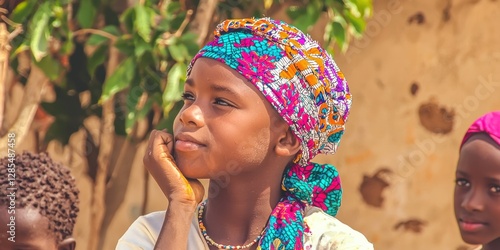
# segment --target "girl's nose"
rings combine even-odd
[[[203,112],[199,106],[193,103],[187,107],[181,110],[179,116],[180,121],[183,125],[188,127],[190,126],[197,127],[201,127],[205,125],[203,116]]]
[[[484,199],[483,201],[483,196],[480,191],[473,188],[471,188],[469,192],[466,193],[463,200],[462,201],[461,206],[468,211],[472,212],[473,211],[482,211],[483,209]]]

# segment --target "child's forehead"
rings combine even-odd
[[[478,174],[485,172],[491,171],[490,174],[498,175],[497,177],[500,181],[500,146],[490,137],[484,133],[477,133],[470,137],[468,141],[463,146],[460,151],[460,155],[457,168],[457,172],[473,173]]]
[[[42,240],[42,242],[47,242],[55,244],[56,240],[55,234],[50,230],[49,225],[49,219],[41,214],[39,210],[35,208],[25,208],[15,207],[15,220],[12,220],[11,214],[7,213],[0,213],[0,221],[2,225],[7,225],[15,223],[15,230],[16,240],[19,244],[28,243],[33,243],[33,244],[39,240]],[[0,205],[2,211],[8,211],[10,210],[8,205]],[[2,232],[3,235],[6,232]],[[9,234],[7,231],[7,235]]]

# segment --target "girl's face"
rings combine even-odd
[[[277,140],[277,129],[284,127],[277,124],[285,123],[265,98],[249,81],[226,65],[215,60],[204,58],[199,58],[194,65],[190,75],[185,84],[184,91],[184,105],[174,121],[174,157],[179,168],[186,177],[193,178],[212,178],[224,175],[233,175],[254,169],[265,163]],[[240,168],[245,165],[245,169]]]
[[[500,147],[487,134],[478,134],[471,137],[464,145],[461,150],[456,172],[456,184],[454,194],[454,203],[455,213],[461,235],[464,241],[470,244],[478,244],[489,245],[494,244],[500,247]]]

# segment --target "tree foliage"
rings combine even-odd
[[[161,107],[161,121],[151,126],[168,127],[171,122],[169,114],[177,108],[183,86],[187,64],[199,48],[195,41],[198,34],[191,33],[188,25],[196,8],[187,9],[196,6],[197,2],[144,0],[126,8],[122,11],[116,11],[111,0],[104,1],[90,0],[82,1],[60,0],[27,0],[19,3],[12,11],[9,17],[12,22],[22,25],[26,31],[15,39],[11,56],[12,64],[16,65],[16,55],[24,51],[29,51],[33,61],[46,75],[54,85],[57,96],[55,103],[43,103],[43,108],[56,119],[46,135],[45,143],[55,139],[63,143],[67,143],[71,134],[77,131],[88,116],[101,116],[100,104],[122,91],[126,91],[125,98],[115,100],[115,132],[119,135],[129,135],[138,120],[143,119],[156,107]],[[360,37],[365,27],[365,21],[372,11],[371,0],[310,0],[300,5],[293,4],[288,8],[287,13],[297,27],[307,32],[325,12],[328,17],[328,22],[324,34],[325,43],[330,50],[336,42],[342,51],[346,51],[350,37]],[[218,3],[217,11],[220,17],[231,17],[234,9],[251,9],[254,15],[261,15],[274,6],[279,6],[283,1],[262,0],[263,2],[226,0]],[[106,70],[106,64],[112,47],[118,50],[123,59],[112,73]],[[89,92],[90,101],[82,105],[81,92]]]

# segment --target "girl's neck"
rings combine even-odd
[[[483,244],[482,250],[495,250],[500,249],[500,238],[498,238],[494,240],[484,245]]]
[[[275,176],[266,176],[261,173],[259,178],[250,174],[243,176],[231,176],[224,181],[211,180],[209,185],[208,200],[203,218],[209,236],[216,242],[220,244],[231,245],[243,245],[255,239],[267,225],[267,221],[272,211],[278,202],[281,196],[281,173],[268,173]]]

